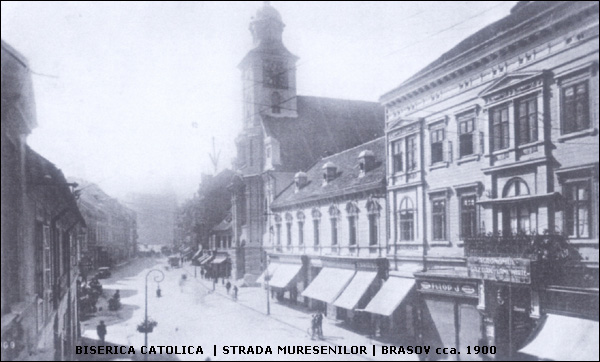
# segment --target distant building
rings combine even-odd
[[[67,183],[65,177],[57,167],[28,147],[26,143],[27,136],[36,125],[34,100],[32,91],[31,76],[26,60],[16,51],[2,41],[1,47],[2,89],[2,189],[1,294],[1,356],[2,361],[17,360],[73,360],[74,347],[79,341],[79,321],[77,312],[79,239],[85,225],[77,206],[76,199],[72,189],[76,185]]]
[[[140,244],[153,245],[165,245],[172,246],[175,240],[175,233],[177,205],[175,194],[153,194],[133,193],[127,195],[124,202],[126,206],[134,211],[137,217],[138,241]]]
[[[87,278],[88,273],[99,267],[116,265],[129,259],[134,256],[137,249],[137,220],[135,212],[124,206],[117,200],[109,196],[95,184],[80,180],[75,180],[79,185],[79,207],[86,221],[87,229],[81,244],[82,260],[82,270]]]
[[[298,58],[287,50],[282,40],[284,24],[278,11],[267,3],[257,11],[249,26],[253,37],[253,47],[239,65],[242,75],[243,96],[244,102],[242,118],[243,130],[236,139],[237,153],[235,167],[238,174],[231,183],[233,226],[233,244],[240,256],[234,268],[234,277],[240,278],[247,274],[251,280],[261,274],[266,265],[265,241],[269,240],[269,231],[275,224],[269,210],[271,203],[280,192],[290,184],[298,171],[305,171],[325,155],[339,152],[382,136],[384,127],[383,109],[378,103],[316,97],[300,96],[296,94],[296,63]]]
[[[416,274],[416,285],[422,300],[414,326],[423,331],[419,344],[442,345],[466,353],[467,346],[481,345],[496,346],[499,358],[517,358],[519,352],[543,359],[598,358],[598,82],[598,2],[563,2],[521,1],[514,7],[509,15],[475,33],[381,98],[386,110],[386,132],[388,163],[387,185],[391,226],[390,245],[399,250],[398,259],[402,264],[424,262],[424,271]],[[574,332],[592,339],[589,344],[561,344],[560,350],[545,347]],[[561,233],[569,239],[569,245],[559,244],[561,238],[547,233]],[[481,234],[495,234],[492,239]]]

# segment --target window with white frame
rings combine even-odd
[[[516,127],[518,131],[518,144],[520,145],[538,141],[538,124],[537,97],[518,100],[515,105],[516,111]]]
[[[441,241],[446,240],[446,199],[433,199],[432,202],[432,240],[437,241]]]
[[[340,212],[338,208],[334,205],[333,205],[329,208],[329,212],[331,227],[331,245],[333,246],[337,246],[338,244],[338,222],[340,214]]]
[[[392,161],[393,173],[397,173],[405,171],[404,170],[404,163],[403,140],[397,140],[392,143]]]
[[[352,202],[347,204],[346,209],[348,222],[349,240],[349,245],[352,246],[357,244],[357,228],[358,208],[356,204]]]
[[[317,209],[316,208],[312,210],[313,224],[313,239],[315,250],[320,244],[320,224],[321,212]]]
[[[561,115],[562,133],[566,134],[584,130],[590,128],[591,124],[590,119],[589,93],[588,80],[584,80],[566,85],[561,88]]]
[[[509,148],[510,133],[509,132],[509,110],[508,105],[503,105],[490,110],[491,126],[491,130],[492,150],[495,151]]]
[[[373,200],[369,200],[367,203],[368,218],[369,224],[369,245],[374,246],[378,244],[379,240],[378,241],[379,233],[379,220],[381,207],[377,201]]]
[[[444,161],[444,148],[445,132],[443,128],[439,128],[437,129],[431,130],[430,134],[431,136],[431,163],[433,164]]]
[[[588,238],[590,235],[591,206],[590,187],[590,182],[587,180],[580,180],[582,181],[569,182],[564,185],[564,194],[566,201],[565,218],[566,230],[569,236],[575,238]]]
[[[304,245],[304,228],[305,216],[303,212],[298,210],[297,214],[298,226],[298,245]]]
[[[415,210],[411,198],[406,197],[400,202],[399,213],[399,231],[400,241],[413,241],[414,239]]]
[[[292,245],[292,227],[293,217],[290,213],[286,213],[285,217],[286,221],[286,227],[287,245],[289,249]]]
[[[459,157],[463,157],[471,155],[475,153],[475,148],[474,146],[476,141],[475,138],[475,117],[473,113],[469,111],[469,113],[457,116],[457,121],[459,133]]]
[[[476,227],[477,223],[476,214],[476,209],[477,195],[465,195],[460,198],[460,214],[461,234],[461,238],[468,238],[476,236]]]

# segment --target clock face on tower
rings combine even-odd
[[[287,88],[287,70],[283,62],[275,61],[266,61],[263,65],[263,81],[265,86],[275,88],[283,89]]]

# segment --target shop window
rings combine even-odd
[[[565,219],[567,232],[570,237],[579,238],[586,238],[590,236],[589,226],[590,222],[591,201],[590,194],[590,183],[587,181],[577,182],[569,183],[565,185],[566,210],[565,211],[566,215]]]
[[[492,128],[491,130],[492,136],[492,150],[495,151],[508,148],[509,146],[509,117],[508,106],[504,106],[495,108],[490,111]]]
[[[588,80],[567,86],[566,86],[561,89],[561,94],[562,104],[561,111],[562,133],[566,134],[583,130],[590,128],[590,117]]]
[[[440,199],[438,200],[432,200],[432,222],[433,234],[432,239],[436,241],[441,241],[446,240],[446,199]]]
[[[431,163],[433,164],[444,161],[444,144],[445,134],[444,129],[437,129],[431,131]]]
[[[403,241],[414,241],[414,220],[415,212],[412,201],[408,198],[404,198],[400,204],[399,214],[400,240]]]
[[[518,144],[520,145],[538,141],[538,127],[537,102],[537,98],[530,98],[532,99],[521,100],[516,103],[516,118],[518,133]]]

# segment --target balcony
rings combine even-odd
[[[522,234],[506,235],[491,234],[470,238],[464,239],[465,257],[507,257],[529,259],[533,261],[556,261],[570,259],[577,256],[577,252],[568,242],[567,238],[559,234]]]

